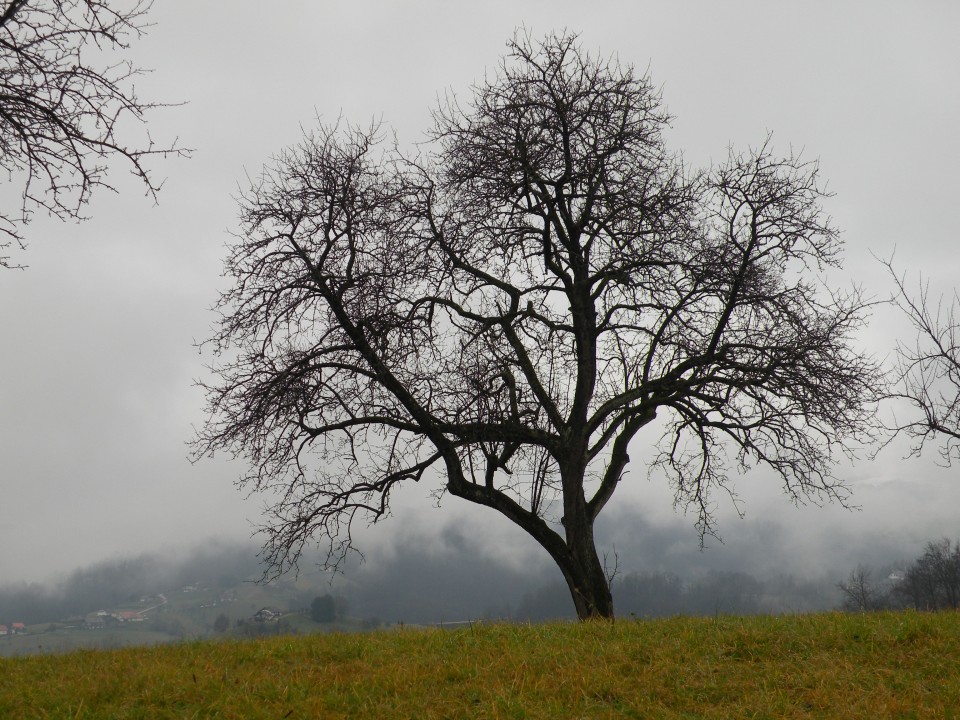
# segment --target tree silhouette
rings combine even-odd
[[[116,157],[125,161],[132,173],[142,181],[148,195],[155,196],[160,186],[151,177],[146,163],[148,156],[186,153],[175,145],[156,147],[148,133],[135,134],[137,126],[145,130],[145,113],[159,105],[139,99],[132,82],[141,71],[121,58],[131,39],[143,33],[151,0],[135,0],[121,10],[105,0],[7,0],[0,4],[0,167],[17,188],[19,209],[6,206],[0,213],[0,267],[16,267],[9,255],[3,254],[13,245],[24,248],[23,228],[37,209],[59,218],[79,220],[95,188],[113,189],[107,180],[108,162]]]
[[[898,342],[897,349],[893,398],[903,400],[915,411],[912,417],[895,420],[891,428],[894,437],[901,434],[912,440],[911,455],[919,456],[928,444],[939,443],[940,458],[947,465],[960,458],[960,297],[956,293],[948,304],[941,298],[934,304],[928,285],[921,283],[916,295],[908,290],[904,276],[897,274],[890,259],[884,263],[894,281],[896,290],[893,301],[908,319],[916,333],[914,341],[910,344]]]
[[[886,594],[874,583],[872,570],[867,566],[860,564],[856,569],[851,571],[846,581],[837,584],[837,588],[841,591],[843,598],[842,606],[844,610],[863,612],[882,609],[888,605]]]
[[[210,418],[195,440],[198,457],[223,448],[250,461],[246,485],[278,497],[266,528],[265,554],[279,572],[296,562],[306,542],[325,536],[330,542],[328,561],[335,564],[351,546],[351,522],[385,516],[395,487],[437,472],[450,495],[497,511],[527,531],[559,565],[581,618],[613,616],[611,590],[594,542],[594,523],[622,482],[636,433],[653,423],[662,436],[650,469],[666,471],[680,505],[694,509],[702,533],[713,531],[713,491],[729,488],[729,471],[763,464],[777,473],[791,497],[844,500],[845,486],[831,474],[832,454],[857,442],[872,420],[879,375],[874,363],[852,348],[852,337],[864,321],[865,303],[857,291],[839,292],[823,285],[823,269],[839,265],[840,241],[822,211],[816,164],[773,155],[768,143],[704,172],[690,172],[666,149],[662,133],[669,119],[650,80],[616,61],[593,58],[572,36],[550,36],[540,43],[517,35],[496,74],[475,87],[469,102],[452,99],[437,111],[429,145],[413,158],[384,143],[380,127],[323,126],[277,156],[242,198],[242,226],[225,267],[234,284],[220,298],[221,322],[213,342],[218,380],[207,384]]]

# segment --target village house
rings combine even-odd
[[[84,619],[84,626],[88,629],[101,629],[105,627],[106,623],[106,614],[101,611],[87,614]]]
[[[253,616],[254,621],[259,622],[270,622],[279,620],[283,613],[278,610],[264,607]]]

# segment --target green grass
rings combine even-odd
[[[532,626],[490,625],[452,631],[411,629],[361,634],[278,637],[255,641],[201,642],[114,651],[91,651],[0,660],[0,718],[846,718],[960,718],[960,614],[879,613],[866,615],[833,614],[778,617],[675,618],[666,620]]]

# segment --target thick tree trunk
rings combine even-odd
[[[594,517],[585,499],[583,491],[587,452],[586,437],[570,437],[568,441],[568,452],[565,458],[558,458],[563,489],[564,515],[561,520],[565,533],[562,553],[551,552],[562,572],[569,588],[579,619],[614,619],[613,603],[609,580],[597,553],[594,535]]]
[[[598,619],[607,619],[612,620],[614,616],[613,601],[609,583],[598,560],[595,567],[584,568],[578,564],[561,568],[571,594],[579,620]]]
[[[596,550],[592,524],[582,514],[578,520],[565,517],[564,522],[567,532],[567,547],[570,553],[565,560],[558,563],[569,588],[579,619],[613,619],[614,613],[612,596],[607,575]]]

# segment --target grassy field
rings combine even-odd
[[[960,614],[879,613],[875,614],[697,618],[531,626],[495,625],[449,630],[402,629],[363,634],[281,637],[252,641],[200,642],[110,651],[91,651],[0,660],[0,717],[7,718],[886,718],[960,718]]]

